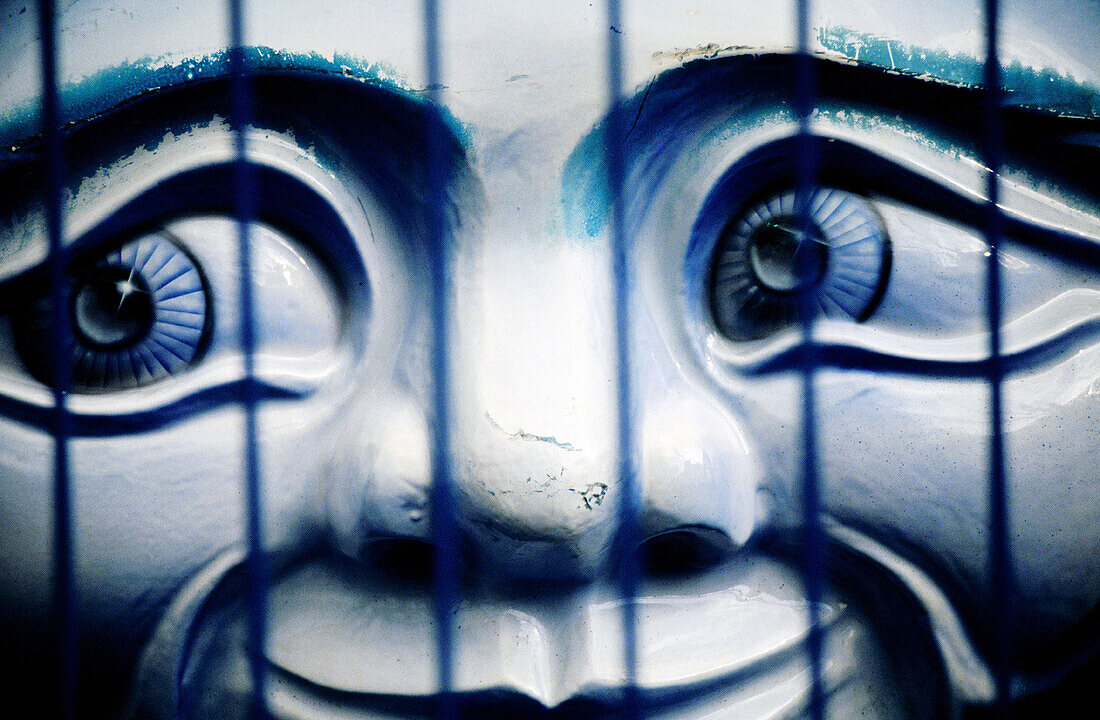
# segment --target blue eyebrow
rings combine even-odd
[[[650,198],[669,166],[717,112],[728,114],[731,122],[762,107],[789,108],[794,77],[793,54],[773,53],[760,55],[744,54],[692,61],[659,75],[623,104],[628,126],[623,142],[627,168],[629,202],[631,197]],[[981,91],[976,87],[888,71],[880,66],[814,56],[819,78],[819,100],[824,104],[840,102],[906,117],[911,124],[946,149],[973,147],[981,133]],[[1093,204],[1100,200],[1094,167],[1100,148],[1100,111],[1076,115],[1005,103],[1006,157],[1010,162],[1046,174],[1067,188],[1074,188]],[[562,168],[561,199],[566,230],[577,237],[594,237],[607,221],[609,205],[602,154],[605,126],[601,121],[580,141]],[[1100,93],[1084,88],[1091,102],[1100,103]],[[631,212],[645,212],[640,205]]]
[[[411,243],[420,238],[425,204],[425,133],[435,133],[440,140],[438,151],[446,156],[446,220],[458,224],[466,213],[477,212],[478,185],[470,173],[466,129],[445,109],[429,105],[421,95],[342,71],[310,71],[296,61],[249,70],[252,95],[251,124],[264,130],[293,133],[297,142],[310,146],[319,163],[333,172],[347,172],[361,179],[372,196]],[[215,72],[213,66],[208,75],[172,85],[152,88],[72,125],[66,130],[66,183],[73,188],[85,178],[120,161],[136,148],[156,149],[169,132],[182,132],[217,115],[226,116],[229,97],[228,78]],[[32,136],[0,157],[0,218],[29,213],[39,200],[42,178],[41,138]],[[74,245],[89,246],[115,239],[141,225],[179,213],[227,210],[195,188],[177,198],[176,183],[190,178],[184,173],[161,182],[168,194],[152,206],[140,201],[141,212],[128,212],[125,223],[112,223],[113,233],[89,233],[73,239]],[[17,237],[7,254],[0,238],[0,261],[24,250]]]
[[[858,62],[915,75],[922,75],[959,84],[980,85],[983,77],[983,60],[962,52],[955,53],[942,49],[910,45],[892,38],[854,30],[844,26],[818,28],[818,42],[826,49]],[[1100,90],[1093,86],[1076,80],[1070,75],[1048,67],[1040,69],[1015,61],[1003,66],[1001,72],[1007,106],[1030,107],[1066,115],[1089,116],[1100,114]]]
[[[61,88],[60,120],[66,124],[81,122],[148,93],[202,79],[227,77],[229,73],[228,51],[220,51],[201,58],[186,60],[174,65],[156,65],[153,58],[103,69],[90,76]],[[403,94],[413,94],[402,75],[386,63],[374,63],[338,53],[331,59],[312,53],[292,53],[264,47],[245,48],[247,66],[255,71],[290,71],[352,78]],[[6,146],[14,150],[41,131],[38,98],[33,98],[28,104],[7,110],[0,120],[0,147]]]

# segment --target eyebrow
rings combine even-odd
[[[907,44],[895,38],[858,31],[845,26],[831,26],[818,28],[817,40],[824,49],[854,61],[900,72],[966,85],[978,85],[982,82],[984,61],[966,52],[952,52],[946,49]],[[1035,108],[1066,115],[1087,116],[1100,114],[1100,90],[1088,83],[1079,81],[1065,72],[1049,67],[1038,68],[1018,61],[1002,64],[1002,80],[1005,90],[1005,103],[1011,106]]]
[[[743,54],[691,61],[657,76],[622,105],[626,128],[623,151],[629,174],[633,169],[638,197],[652,196],[654,186],[662,182],[669,165],[692,143],[693,132],[722,112],[735,116],[768,106],[785,107],[794,95],[796,57],[790,53]],[[817,55],[813,57],[819,102],[902,116],[952,147],[975,147],[983,132],[983,94],[979,87],[895,72],[873,65]],[[1050,110],[1007,105],[1002,112],[1003,138],[1006,159],[1078,188],[1100,202],[1100,187],[1094,170],[1100,159],[1100,111],[1086,116],[1067,116]],[[568,224],[577,235],[595,235],[606,216],[607,198],[603,181],[606,120],[600,122],[580,141],[562,170],[562,201]]]
[[[436,150],[446,156],[449,219],[455,221],[468,204],[459,195],[470,192],[467,157],[468,137],[462,124],[415,93],[394,87],[392,83],[329,67],[322,72],[287,60],[250,71],[251,123],[258,129],[292,134],[297,144],[309,147],[320,163],[334,172],[347,172],[359,178],[400,229],[412,238],[419,237],[425,194],[427,165],[425,136],[429,133],[440,140]],[[147,87],[87,119],[72,123],[66,132],[67,184],[71,185],[129,156],[137,148],[154,149],[165,139],[166,132],[179,134],[215,116],[228,116],[230,77],[213,71],[171,86]],[[37,206],[43,180],[42,138],[33,136],[0,157],[0,218],[29,216]],[[22,239],[6,236],[0,222],[0,276],[8,280],[34,270],[42,261],[41,252],[29,249]],[[75,248],[99,243],[99,234],[92,231],[72,240]],[[174,179],[160,183],[168,187]]]
[[[221,50],[199,58],[182,60],[174,64],[166,65],[147,58],[141,61],[111,66],[61,88],[60,121],[69,126],[85,123],[112,109],[138,100],[144,95],[198,81],[228,77],[230,70],[228,51]],[[385,63],[366,61],[349,55],[337,53],[330,59],[315,53],[294,53],[261,46],[244,48],[246,66],[252,72],[286,71],[321,76],[340,76],[371,84],[401,94],[414,94],[402,75]],[[25,105],[7,109],[0,119],[0,147],[7,147],[13,152],[32,142],[41,130],[36,96]]]

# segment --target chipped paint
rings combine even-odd
[[[555,436],[549,436],[539,435],[527,432],[522,428],[518,428],[516,432],[510,432],[501,427],[486,411],[485,416],[487,420],[494,429],[504,433],[513,439],[531,441],[543,442],[551,444],[568,451],[575,452],[579,452],[580,448],[575,447],[571,443],[559,441]]]
[[[983,60],[965,53],[954,53],[946,50],[909,45],[896,39],[857,31],[844,26],[817,28],[817,40],[824,49],[862,63],[966,85],[978,85],[982,82]],[[1007,92],[1005,102],[1012,106],[1033,107],[1069,115],[1086,116],[1100,115],[1100,90],[1053,68],[1038,69],[1027,66],[1017,60],[1002,66],[1002,79]]]
[[[608,486],[606,483],[597,481],[589,484],[581,494],[586,509],[591,510],[595,507],[600,505],[606,496]]]

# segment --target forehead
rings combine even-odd
[[[609,31],[622,33],[626,90],[638,91],[654,76],[685,61],[753,49],[776,50],[792,47],[796,42],[793,1],[659,0],[624,2],[622,28],[608,29],[605,2],[516,0],[439,3],[445,102],[460,121],[474,128],[506,130],[552,118],[591,125],[606,107],[606,38]],[[59,66],[62,91],[69,91],[70,106],[92,112],[163,83],[167,75],[147,72],[179,67],[182,72],[226,48],[228,35],[225,0],[198,0],[181,5],[144,1],[73,0],[61,4]],[[246,3],[246,43],[368,73],[413,92],[426,88],[423,5],[403,0],[304,2],[291,0]],[[819,0],[811,4],[811,43],[815,49],[855,57],[862,61],[960,80],[972,79],[973,59],[983,56],[982,3],[975,1]],[[1007,0],[1002,5],[1001,57],[1078,82],[1098,84],[1100,57],[1092,32],[1100,23],[1100,4],[1075,0],[1053,0],[1044,4]],[[0,128],[26,127],[36,105],[39,84],[35,8],[27,3],[0,3],[5,28],[0,49]],[[4,141],[18,139],[0,129]]]

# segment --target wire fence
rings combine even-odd
[[[58,717],[75,718],[78,640],[73,551],[73,514],[68,454],[71,420],[66,400],[72,372],[64,348],[69,347],[65,274],[68,267],[62,197],[65,168],[58,100],[57,21],[53,0],[40,0],[42,90],[41,122],[46,151],[46,207],[54,334],[53,338],[54,538],[55,641],[59,679]],[[647,714],[638,689],[637,611],[638,569],[632,548],[637,547],[639,508],[630,352],[631,322],[631,273],[624,222],[623,15],[619,0],[607,0],[606,69],[609,112],[605,148],[612,203],[611,238],[615,306],[619,480],[622,493],[615,547],[621,558],[618,585],[624,610],[622,717],[633,719]],[[433,342],[431,369],[434,389],[431,418],[433,483],[431,501],[436,564],[433,589],[438,649],[439,717],[450,719],[461,713],[455,687],[453,616],[459,593],[458,523],[451,473],[449,360],[451,251],[444,214],[445,142],[438,123],[428,129],[428,235],[430,239]],[[231,123],[235,137],[235,212],[239,236],[241,336],[246,378],[239,401],[245,410],[244,451],[250,658],[255,718],[266,718],[264,649],[268,580],[263,553],[261,489],[263,480],[256,418],[258,401],[253,380],[254,316],[250,278],[253,181],[249,168],[246,129],[249,124],[249,71],[244,50],[246,31],[241,0],[229,0]],[[999,206],[1001,82],[997,47],[999,3],[985,0],[985,118],[982,148],[986,172],[985,239],[989,249],[987,279],[988,359],[973,371],[985,373],[991,392],[989,426],[990,587],[995,598],[995,627],[1009,628],[1013,589],[1008,527],[1003,426],[1000,247],[1003,222]],[[802,402],[803,576],[812,627],[805,645],[812,674],[811,717],[824,718],[826,705],[822,679],[823,630],[818,608],[824,592],[826,572],[820,509],[815,381],[817,371],[831,362],[814,338],[815,316],[808,289],[800,302]],[[816,160],[810,118],[816,103],[814,70],[809,43],[810,2],[796,0],[798,72],[794,101],[798,119],[797,188],[804,236],[810,224],[807,200],[815,187]],[[442,22],[438,0],[424,1],[424,57],[427,69],[428,103],[442,107],[446,65],[441,48]],[[1001,632],[993,657],[999,711],[1008,715],[1012,674],[1010,636]]]

